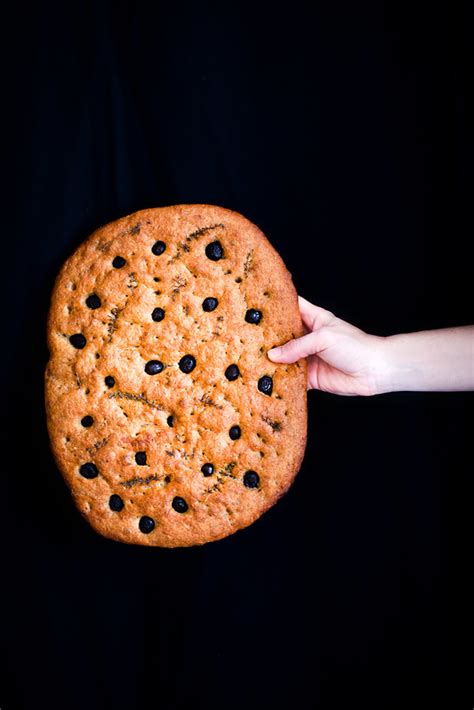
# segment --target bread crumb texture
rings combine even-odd
[[[267,350],[303,333],[295,289],[284,263],[262,232],[242,215],[220,207],[205,205],[179,205],[140,211],[97,229],[62,266],[53,290],[48,321],[49,360],[45,374],[45,404],[52,452],[80,511],[98,533],[121,542],[164,547],[193,546],[222,538],[254,522],[286,492],[300,467],[306,442],[306,362],[289,365],[271,363]]]

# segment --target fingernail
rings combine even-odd
[[[267,352],[268,357],[273,360],[277,360],[281,352],[281,349],[278,347],[271,349]]]

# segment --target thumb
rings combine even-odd
[[[269,350],[267,354],[271,361],[283,363],[293,363],[300,359],[316,353],[321,350],[321,337],[317,331],[289,341],[283,345]]]

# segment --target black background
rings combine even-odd
[[[45,320],[54,277],[63,261],[95,227],[138,209],[186,202],[219,204],[241,212],[262,228],[287,263],[299,293],[367,331],[381,335],[472,323],[472,266],[466,254],[473,227],[467,187],[472,165],[472,126],[467,119],[473,80],[466,70],[467,22],[460,5],[413,4],[405,11],[396,3],[289,3],[284,10],[253,4],[84,2],[76,5],[20,4],[6,17],[2,44],[6,196],[2,214],[2,397],[2,516],[1,709],[32,708],[206,708],[383,708],[451,706],[454,686],[469,698],[467,663],[450,625],[466,635],[468,600],[462,581],[451,577],[454,550],[469,559],[467,424],[472,395],[402,393],[366,398],[339,397],[312,391],[309,396],[309,440],[304,464],[289,494],[250,528],[203,548],[166,550],[127,546],[100,538],[77,513],[49,452],[43,407],[43,373],[46,361]]]

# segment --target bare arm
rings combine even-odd
[[[386,337],[371,335],[338,318],[332,313],[300,298],[299,303],[306,334],[268,352],[269,358],[276,362],[293,362],[304,357],[308,357],[308,389],[319,389],[341,395],[371,395],[397,391],[457,391],[474,390],[474,326],[457,327],[394,335]]]
[[[384,339],[382,347],[385,357],[385,367],[380,384],[382,392],[399,391],[462,391],[474,389],[474,326],[466,326],[424,331],[390,336]]]

